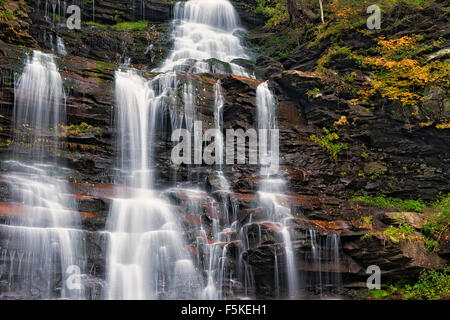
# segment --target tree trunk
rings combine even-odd
[[[298,9],[297,5],[296,0],[287,0],[288,9],[289,17],[289,23],[291,24],[295,24],[298,18]]]
[[[310,21],[314,21],[316,18],[316,17],[312,11],[307,7],[306,2],[305,0],[299,0],[300,8],[302,12]],[[295,0],[292,1],[296,2]],[[290,1],[292,0],[287,0]]]

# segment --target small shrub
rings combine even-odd
[[[404,290],[403,290],[402,294],[405,299],[426,300],[431,300],[450,299],[450,269],[447,269],[441,272],[434,270],[423,271],[420,276],[419,280],[416,284],[412,285],[406,285]]]
[[[311,90],[307,90],[306,95],[310,98],[315,98],[320,95],[320,90],[319,88],[315,88]]]
[[[368,294],[368,298],[377,300],[384,299],[421,300],[446,300],[450,299],[450,269],[446,269],[442,271],[430,270],[423,270],[420,275],[418,280],[415,284],[409,285],[389,285],[386,289],[370,290]]]
[[[86,122],[82,122],[82,123],[78,125],[72,124],[68,126],[64,125],[60,125],[58,134],[61,136],[78,135],[100,135],[101,133],[101,129],[88,124]]]
[[[387,229],[381,233],[384,237],[390,240],[394,243],[399,243],[400,241],[409,239],[411,238],[409,237],[415,233],[415,229],[407,223],[403,223],[398,226],[391,226]]]
[[[335,132],[331,132],[326,128],[324,126],[323,130],[324,134],[322,135],[314,135],[314,134],[310,136],[311,140],[320,145],[328,153],[331,160],[337,164],[338,160],[338,154],[343,150],[348,150],[348,144],[344,143],[334,143],[337,139],[338,141],[339,137]]]

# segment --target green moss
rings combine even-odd
[[[85,25],[91,26],[95,26],[100,28],[104,28],[105,29],[109,27],[108,25],[102,24],[97,22],[89,21],[85,23],[87,24]]]
[[[96,61],[94,66],[91,68],[94,70],[96,70],[100,72],[105,73],[116,69],[116,65],[115,64],[101,61]]]
[[[118,23],[114,25],[107,25],[96,22],[90,21],[86,22],[86,25],[91,26],[95,26],[100,28],[105,29],[111,28],[112,30],[119,31],[144,31],[147,29],[148,25],[148,21],[144,20],[140,20],[142,21],[128,22],[124,22]]]
[[[148,25],[148,21],[144,20],[140,20],[142,21],[130,22],[123,22],[112,26],[112,29],[118,31],[143,31],[147,29]]]
[[[404,200],[397,198],[388,197],[384,195],[372,196],[365,194],[360,194],[354,196],[350,198],[350,201],[367,203],[371,205],[380,207],[385,208],[397,209],[403,211],[408,211],[421,212],[427,205],[421,200]]]

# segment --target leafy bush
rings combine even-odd
[[[423,101],[423,91],[425,87],[432,86],[449,86],[450,64],[447,60],[443,62],[438,61],[434,61],[424,65],[416,56],[423,50],[427,49],[427,47],[419,44],[421,37],[417,36],[404,36],[400,38],[388,40],[383,37],[378,37],[378,47],[375,47],[375,56],[360,56],[354,55],[354,57],[360,61],[364,67],[368,68],[374,72],[371,81],[365,83],[366,89],[358,91],[362,101],[365,102],[377,94],[387,99],[400,102],[403,106],[415,105]]]
[[[450,299],[450,269],[447,269],[442,272],[440,272],[433,270],[424,271],[421,273],[419,281],[413,285],[406,285],[402,293],[402,294],[405,299],[426,300],[431,300]]]
[[[101,129],[88,124],[86,122],[82,122],[82,123],[78,125],[72,124],[68,125],[70,126],[62,125],[59,128],[59,132],[58,132],[60,136],[79,135],[100,135],[101,131]]]
[[[265,25],[267,29],[268,28],[274,27],[278,25],[287,21],[288,19],[288,12],[286,2],[286,0],[256,0],[257,6],[254,12],[262,14],[269,19],[268,20]]]
[[[407,223],[403,223],[398,226],[391,226],[387,229],[381,233],[384,237],[390,240],[394,243],[398,243],[403,240],[407,240],[409,237],[415,233],[415,229]]]
[[[423,270],[420,275],[418,280],[415,284],[411,285],[398,286],[390,285],[385,289],[371,290],[368,294],[369,299],[393,299],[416,300],[445,300],[450,299],[450,269],[446,269],[441,272],[434,270]]]
[[[330,159],[337,164],[338,160],[338,154],[343,150],[348,150],[348,143],[336,143],[332,142],[340,139],[336,132],[330,132],[327,128],[323,127],[324,135],[316,135],[314,134],[310,136],[311,140],[320,145],[324,149],[326,150],[329,155]]]
[[[424,238],[424,242],[426,251],[429,252],[433,252],[437,249],[439,244],[438,243],[437,241],[431,238],[425,237]]]
[[[425,245],[428,251],[436,251],[438,248],[438,244],[440,239],[443,234],[449,230],[450,222],[450,194],[441,197],[433,203],[433,208],[438,212],[427,217],[427,221],[424,226],[423,231],[426,237],[425,240]]]

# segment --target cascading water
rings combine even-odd
[[[339,262],[339,238],[337,234],[325,235],[320,235],[313,229],[299,238],[305,238],[311,251],[306,257],[299,257],[295,252],[291,231],[294,218],[290,208],[283,205],[281,199],[286,190],[285,181],[278,177],[278,146],[272,139],[263,139],[263,143],[258,147],[263,148],[261,171],[262,178],[259,194],[259,201],[264,209],[266,217],[271,221],[279,224],[281,228],[280,233],[284,248],[286,281],[287,285],[287,297],[296,298],[305,293],[303,289],[310,287],[318,288],[321,294],[325,287],[339,287],[340,280],[336,273]],[[277,128],[276,107],[277,103],[266,82],[259,85],[256,92],[258,123],[258,128],[272,130]],[[303,272],[299,272],[299,263],[310,264],[319,268],[312,277]],[[275,256],[275,269],[279,271],[279,262]],[[329,264],[327,268],[322,269],[322,264]],[[274,283],[279,283],[278,277]]]
[[[1,235],[8,239],[2,251],[4,256],[9,254],[9,259],[2,262],[9,264],[9,285],[7,295],[20,291],[26,296],[36,298],[82,298],[84,294],[82,288],[72,286],[66,280],[66,273],[72,270],[83,271],[85,262],[82,235],[79,224],[80,213],[72,209],[65,195],[67,185],[63,182],[64,168],[57,167],[55,159],[58,142],[57,127],[64,119],[64,94],[62,82],[52,55],[36,51],[27,63],[15,89],[15,156],[30,159],[19,162],[14,160],[3,161],[2,165],[14,173],[5,176],[11,183],[13,203],[7,204],[17,209],[18,214],[9,220],[9,225],[0,225]]]
[[[191,0],[175,4],[173,33],[174,49],[160,68],[152,70],[161,74],[149,81],[138,75],[137,71],[125,66],[115,73],[116,91],[118,145],[121,149],[119,163],[120,179],[131,189],[120,197],[113,200],[107,227],[109,236],[107,263],[107,286],[105,297],[111,299],[174,299],[187,298],[220,299],[236,297],[235,291],[245,297],[253,296],[254,280],[251,266],[246,260],[245,255],[250,249],[247,230],[253,223],[252,219],[242,227],[237,217],[238,208],[221,163],[224,153],[223,139],[215,139],[216,166],[209,178],[216,181],[213,188],[214,198],[199,189],[183,189],[178,186],[162,193],[155,190],[155,138],[169,116],[172,130],[185,128],[192,133],[196,114],[196,89],[189,79],[181,84],[177,77],[177,72],[197,73],[208,72],[237,74],[243,76],[250,76],[246,70],[237,64],[239,60],[249,58],[235,33],[239,28],[238,16],[228,0]],[[281,296],[282,284],[286,284],[288,298],[299,297],[301,283],[298,270],[297,246],[292,240],[292,222],[294,218],[289,207],[282,204],[277,197],[285,191],[285,182],[278,177],[278,135],[263,136],[259,146],[262,163],[260,173],[263,178],[258,194],[258,200],[267,220],[278,226],[284,261],[279,261],[275,253],[275,289]],[[208,208],[212,231],[209,235],[201,219],[194,240],[193,254],[187,248],[177,210],[173,204],[173,200],[169,195],[183,198],[184,205],[181,210],[189,219],[195,219],[203,206]],[[277,130],[276,99],[266,83],[261,83],[256,92],[258,123],[258,129]],[[220,80],[214,86],[214,127],[219,132],[223,131],[223,110],[225,101]],[[318,244],[313,250],[312,259],[320,261],[324,255]],[[238,257],[234,267],[230,263],[231,251]],[[286,275],[286,279],[281,279],[280,273]],[[257,221],[259,228],[264,221]],[[179,104],[184,108],[180,113]]]
[[[32,157],[38,160],[42,157],[55,156],[56,131],[61,120],[65,119],[65,109],[60,106],[64,104],[65,95],[62,86],[62,80],[53,59],[52,55],[42,53],[38,51],[34,51],[32,57],[28,59],[22,75],[19,79],[15,90],[16,94],[15,108],[14,112],[15,134],[14,138],[16,149],[16,153],[18,153],[17,147],[25,145],[33,147]]]
[[[175,78],[171,73],[161,75],[150,82],[146,81],[133,70],[120,71],[116,71],[116,94],[119,140],[121,148],[120,168],[128,185],[135,188],[129,198],[114,198],[108,223],[109,237],[109,244],[107,264],[107,280],[108,286],[106,296],[109,299],[192,299],[198,297],[202,284],[202,280],[197,273],[189,253],[186,249],[181,229],[174,213],[167,202],[159,198],[157,192],[151,189],[153,185],[152,164],[152,153],[153,137],[158,119],[159,109],[163,107],[165,99],[174,88]]]
[[[178,85],[176,71],[196,73],[209,71],[219,73],[233,73],[249,76],[244,69],[231,61],[239,58],[248,59],[238,37],[232,34],[238,29],[238,17],[232,5],[226,0],[207,1],[203,0],[193,0],[181,3],[177,3],[175,7],[174,48],[171,54],[159,69],[153,71],[163,73],[147,83],[132,70],[116,72],[116,94],[121,152],[121,171],[128,185],[138,188],[128,199],[114,199],[109,220],[110,242],[107,262],[108,268],[107,274],[108,284],[107,297],[113,299],[153,299],[186,297],[191,298],[201,297],[209,299],[223,298],[217,286],[218,274],[217,270],[218,245],[206,243],[209,259],[206,288],[200,291],[203,284],[190,256],[186,250],[179,226],[173,212],[167,203],[157,198],[156,191],[152,191],[152,137],[157,123],[164,111],[169,109],[172,130],[184,127],[192,131],[195,115],[195,100],[194,88],[190,82],[183,84],[183,98],[184,114],[180,116],[172,107]],[[219,82],[216,86],[216,107],[220,109],[223,105]],[[216,125],[220,127],[221,109],[216,114]],[[225,252],[227,248],[221,248],[219,256]],[[184,292],[190,287],[190,292]],[[219,149],[223,151],[223,144]]]
[[[192,0],[185,2],[177,2],[174,9],[175,27],[172,35],[174,39],[174,47],[169,57],[157,71],[161,72],[174,71],[180,71],[196,73],[210,72],[219,73],[231,73],[249,76],[244,68],[233,62],[236,59],[247,59],[249,58],[241,44],[240,40],[234,33],[240,30],[238,16],[232,4],[227,0]]]
[[[272,176],[278,174],[278,159],[273,158],[278,155],[277,145],[273,145],[273,141],[268,139],[266,134],[263,138],[263,142],[259,147],[263,149],[261,169],[261,175],[263,179],[261,182],[259,194],[259,200],[266,212],[265,213],[268,219],[281,225],[281,233],[285,254],[285,260],[288,289],[288,297],[295,298],[298,293],[299,285],[299,281],[297,272],[296,259],[289,229],[289,221],[293,218],[291,214],[290,209],[280,204],[277,198],[277,194],[284,192],[284,181],[279,178],[272,178]],[[267,81],[258,86],[256,92],[258,129],[268,131],[277,129],[276,110],[276,103],[275,98],[269,88]]]

